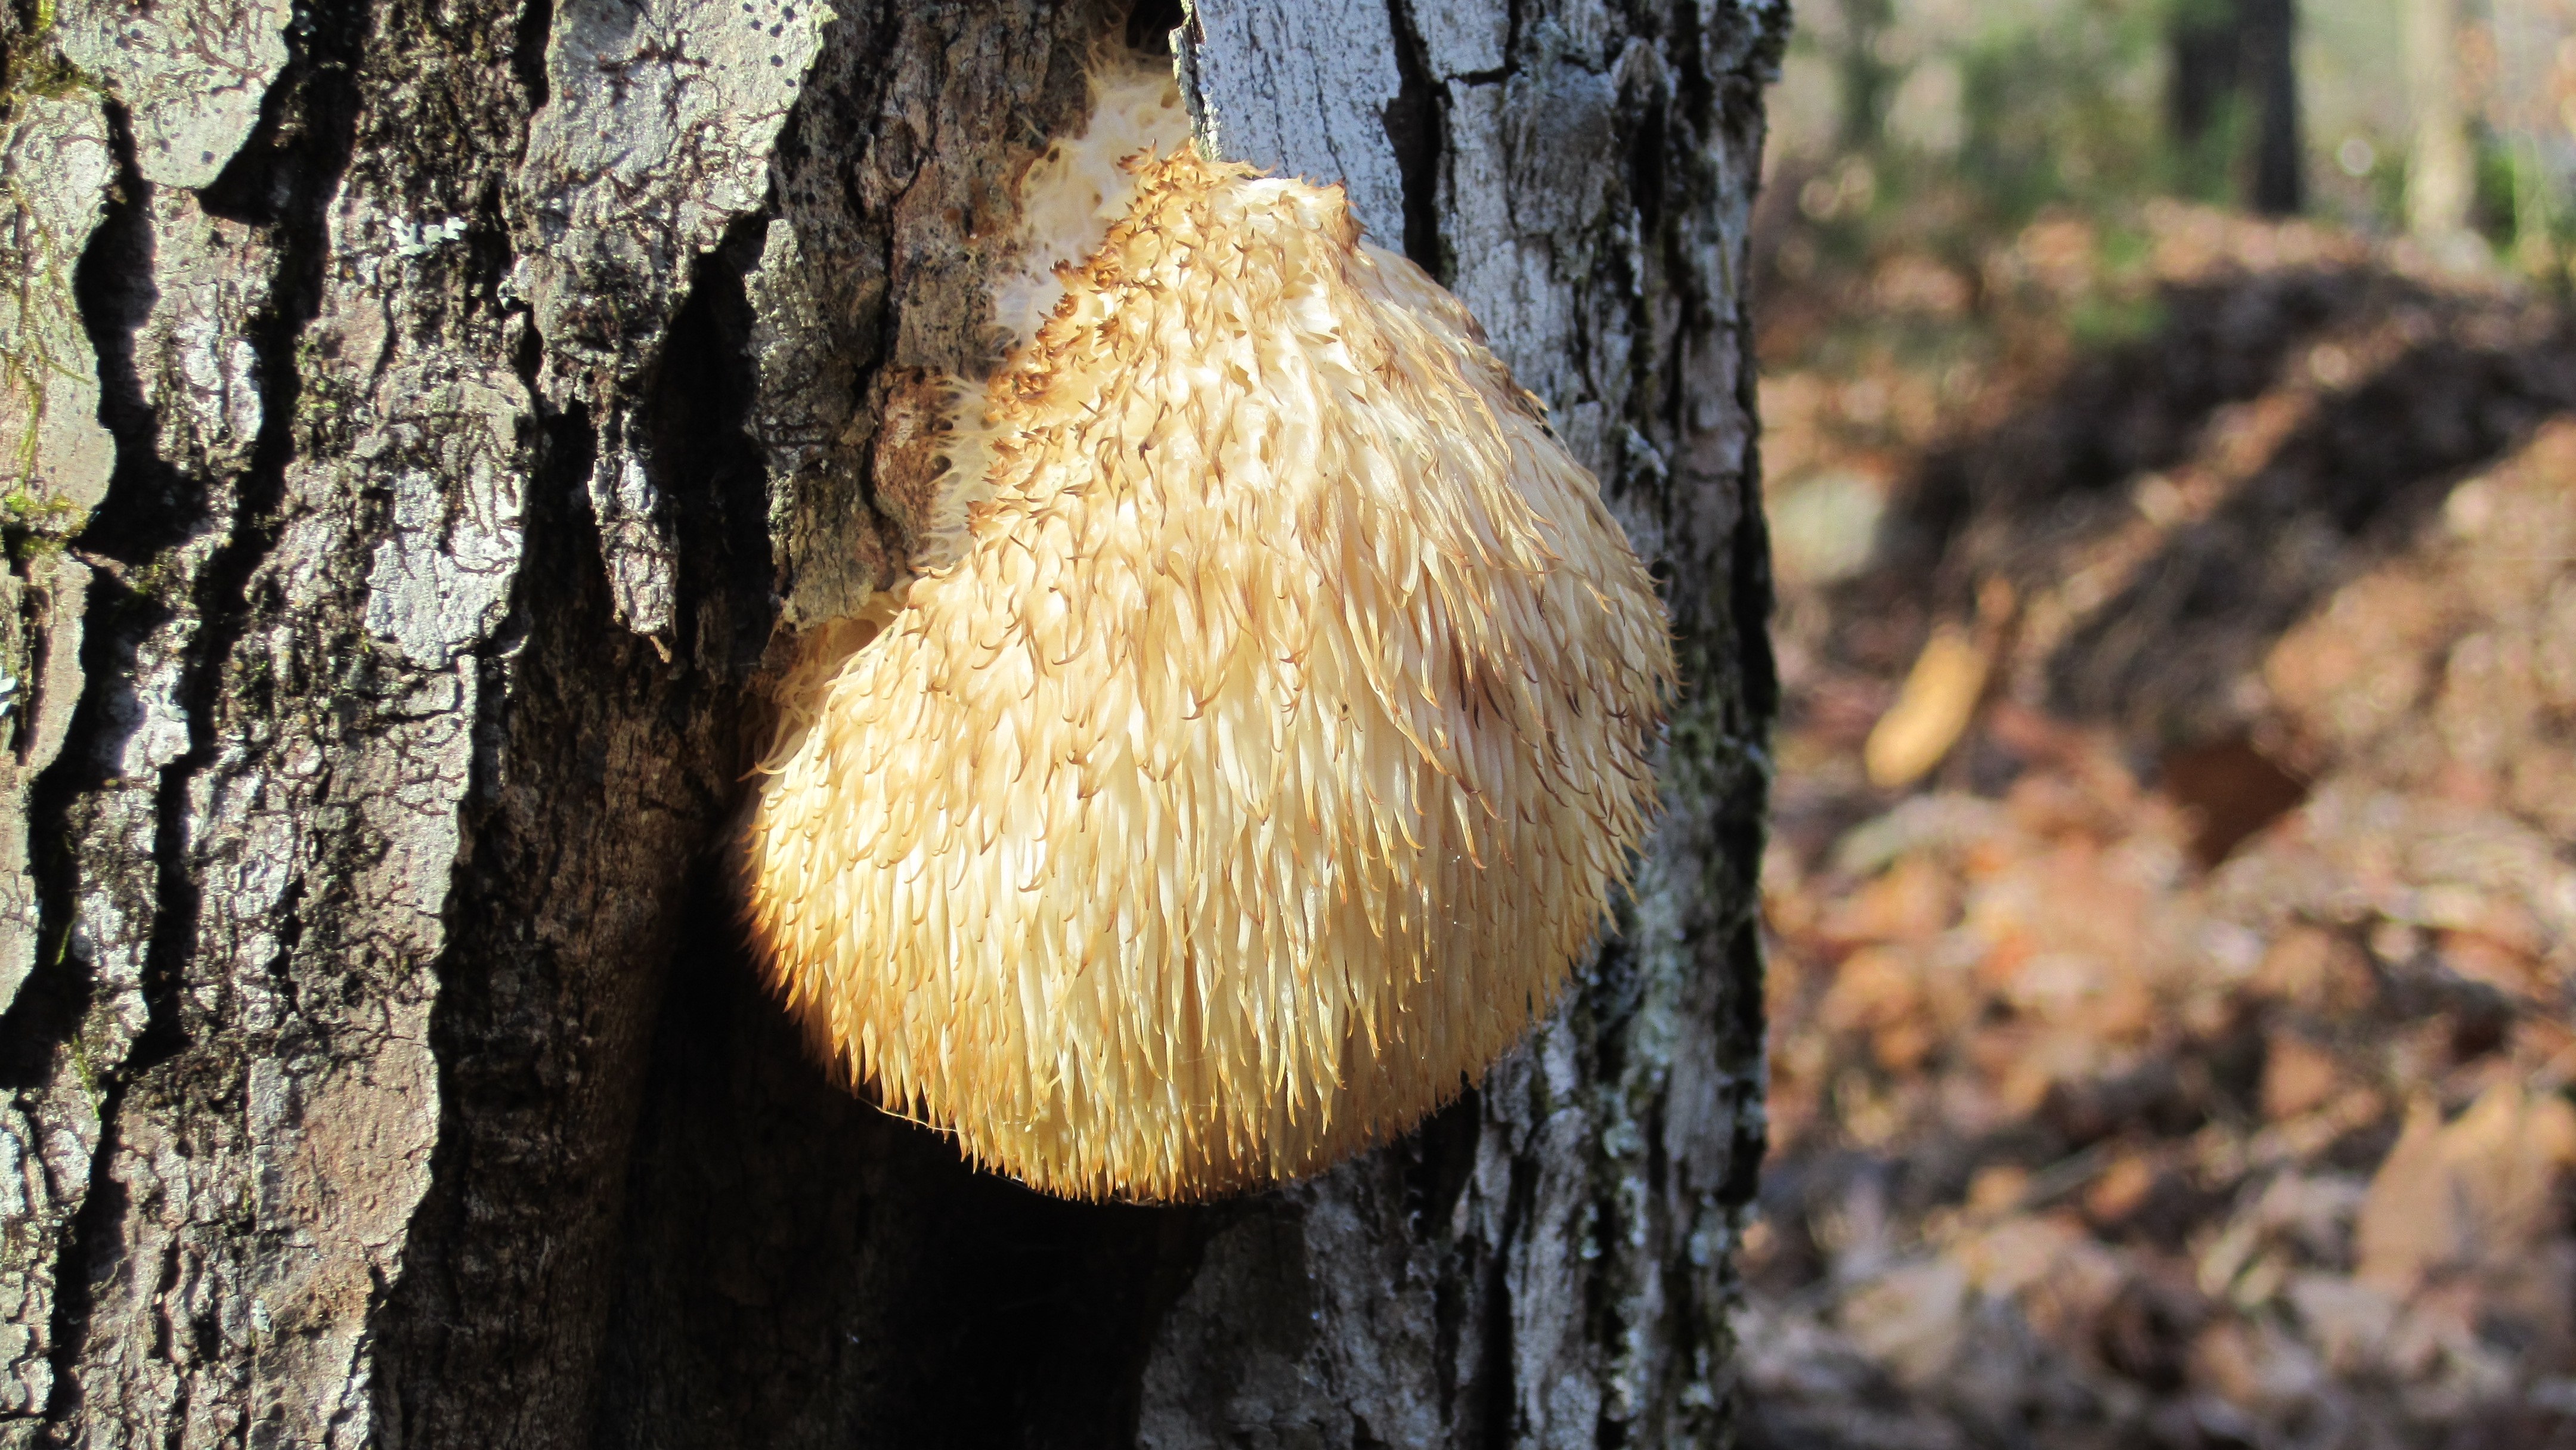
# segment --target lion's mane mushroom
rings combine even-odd
[[[761,776],[744,852],[749,922],[782,994],[826,1054],[888,1106],[954,1132],[967,1154],[1045,1191],[1079,1198],[1193,1199],[1314,1172],[1411,1126],[1507,1051],[1551,1004],[1599,926],[1656,806],[1650,756],[1675,671],[1663,611],[1617,523],[1460,304],[1408,261],[1364,243],[1340,192],[1201,158],[1168,77],[1103,80],[1089,130],[1041,160],[1021,188],[1032,265],[996,289],[1000,314],[1030,330],[957,423],[953,495],[913,581],[858,620],[818,632],[784,691],[781,732]]]

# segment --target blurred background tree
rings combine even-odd
[[[2228,169],[2242,174],[2241,196],[2249,209],[2268,215],[2291,215],[2302,210],[2304,162],[2295,56],[2296,12],[2292,0],[2177,0],[2170,17],[2169,122],[2174,143],[2186,153],[2204,155],[2202,170]]]
[[[2092,0],[1803,0],[1778,105],[1771,169],[1828,250],[1866,247],[1870,219],[1897,220],[1916,239],[1925,227],[1993,236],[2054,206],[2114,224],[2159,195],[2234,206],[2265,215],[2305,214],[2378,234],[2412,233],[2454,261],[2491,250],[2557,286],[2572,228],[2567,198],[2576,182],[2576,0]]]
[[[2413,122],[2405,195],[2407,227],[2420,237],[2443,242],[2467,232],[2474,191],[2473,161],[2458,77],[2458,17],[2455,0],[2404,0],[2403,17],[2408,93]]]

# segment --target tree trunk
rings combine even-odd
[[[2173,135],[2185,148],[2206,147],[2214,138],[2241,154],[2226,156],[2247,208],[2263,215],[2294,216],[2304,207],[2304,139],[2296,63],[2296,0],[2191,0],[2179,8],[2171,29],[2168,108]]]
[[[835,1090],[759,985],[734,926],[722,853],[764,725],[762,685],[797,628],[854,608],[902,553],[902,471],[926,376],[990,366],[982,251],[1007,230],[1008,177],[1082,108],[1084,56],[1123,25],[1148,40],[1169,21],[1110,0],[538,0],[211,0],[188,7],[27,0],[9,17],[5,173],[18,287],[0,299],[0,420],[9,442],[0,660],[10,679],[0,825],[0,1445],[706,1446],[1699,1444],[1727,1439],[1729,1254],[1761,1149],[1759,967],[1752,915],[1772,706],[1741,266],[1766,79],[1787,20],[1778,0],[1654,0],[1629,10],[1497,0],[1206,0],[1179,57],[1205,137],[1235,156],[1347,183],[1361,221],[1450,282],[1586,463],[1667,590],[1689,684],[1670,736],[1666,816],[1621,919],[1555,1021],[1422,1132],[1313,1182],[1204,1208],[1080,1207],[967,1171],[944,1141]]]
[[[1836,13],[1839,24],[1835,60],[1840,87],[1839,139],[1843,151],[1866,152],[1881,145],[1890,97],[1899,77],[1898,68],[1881,55],[1881,46],[1895,23],[1894,0],[1840,0]]]
[[[2253,161],[2247,198],[2250,209],[2269,216],[2293,216],[2305,209],[2304,133],[2297,68],[2297,0],[2240,0],[2246,20],[2249,67],[2257,102]]]
[[[2409,231],[2418,237],[2441,244],[2467,233],[2474,194],[2473,160],[2458,70],[2458,26],[2454,0],[2404,0],[2403,33],[2407,57],[2407,89],[2413,132],[2406,176],[2405,199]]]

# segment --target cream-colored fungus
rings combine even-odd
[[[1363,242],[1340,192],[1200,158],[1168,77],[1136,73],[1099,82],[1090,130],[1037,163],[1022,188],[1025,265],[996,288],[998,316],[1023,342],[958,418],[951,508],[903,595],[810,638],[762,777],[745,851],[749,919],[782,994],[824,1052],[889,1107],[950,1130],[977,1161],[1064,1196],[1187,1200],[1314,1172],[1412,1125],[1480,1074],[1546,1011],[1596,932],[1656,805],[1650,755],[1675,671],[1662,608],[1590,475],[1568,455],[1457,302],[1408,261]]]

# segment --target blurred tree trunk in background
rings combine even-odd
[[[919,379],[993,363],[980,276],[1017,168],[1082,111],[1084,56],[1130,17],[1111,0],[228,0],[135,10],[122,0],[27,0],[9,11],[0,179],[16,214],[0,314],[8,571],[0,576],[0,1073],[0,1445],[519,1447],[1718,1444],[1727,1432],[1729,1254],[1761,1151],[1760,979],[1753,911],[1772,699],[1744,296],[1745,230],[1786,8],[1774,0],[1206,0],[1191,57],[1199,107],[1229,152],[1348,183],[1361,221],[1451,282],[1584,460],[1668,591],[1688,681],[1638,898],[1552,1024],[1424,1132],[1308,1185],[1196,1210],[1067,1205],[967,1171],[946,1143],[832,1089],[744,960],[719,862],[783,639],[863,601],[906,547],[874,470],[902,456]]]
[[[2304,146],[2296,62],[2296,0],[2186,0],[2171,25],[2170,120],[2177,141],[2188,151],[2223,144],[2229,153],[2222,158],[2240,185],[2243,205],[2265,215],[2294,215],[2304,207]]]
[[[1881,52],[1882,42],[1894,23],[1894,0],[1841,0],[1837,11],[1842,26],[1835,56],[1841,84],[1841,146],[1848,152],[1864,152],[1879,146],[1892,90],[1899,72]]]
[[[2559,91],[2559,43],[2564,37],[2565,14],[2550,0],[2490,0],[2486,18],[2496,61],[2476,105],[2487,134],[2500,151],[2510,185],[2507,215],[2515,263],[2533,277],[2558,274],[2556,224],[2561,184],[2549,156],[2552,138],[2565,138],[2568,129]],[[2471,193],[2476,194],[2477,164],[2470,163]]]
[[[2410,233],[2438,243],[2465,234],[2468,228],[2474,193],[2473,159],[2458,67],[2459,24],[2455,0],[2404,0],[2403,37],[2407,58],[2407,83],[2413,130],[2406,175],[2406,216]]]

